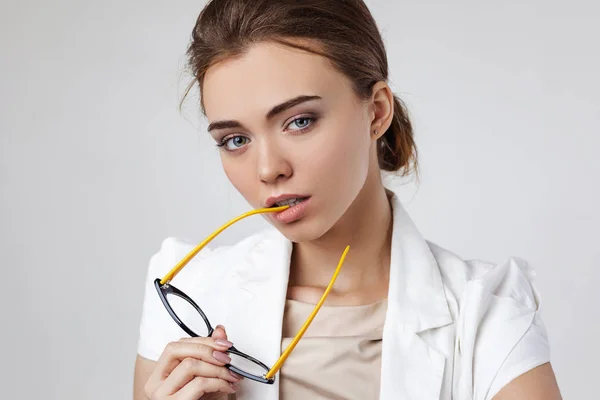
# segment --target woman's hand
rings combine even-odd
[[[144,388],[145,395],[151,400],[160,400],[173,399],[182,400],[217,399],[237,391],[237,384],[243,378],[224,367],[230,360],[224,352],[233,344],[227,341],[227,337],[224,327],[217,326],[211,338],[186,338],[168,344],[157,362],[156,367],[150,376]]]

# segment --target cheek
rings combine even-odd
[[[360,122],[351,120],[345,123],[342,123],[327,127],[325,138],[322,143],[319,143],[318,150],[313,152],[309,165],[322,176],[330,176],[336,180],[343,180],[339,183],[347,184],[347,180],[355,180],[365,173],[369,163],[369,142],[368,133]]]
[[[252,180],[252,175],[253,171],[242,163],[236,161],[228,158],[227,156],[221,156],[221,161],[225,175],[238,192],[247,199],[251,199],[252,198],[251,194],[252,188],[256,186],[253,178]]]

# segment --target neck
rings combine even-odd
[[[327,300],[327,304],[348,305],[368,304],[386,298],[388,289],[392,226],[392,213],[387,193],[380,179],[371,179],[363,188],[355,200],[339,221],[323,236],[310,242],[294,243],[291,261],[288,297],[315,303],[319,300],[325,288],[329,283],[345,247],[350,244],[350,249],[334,286]]]

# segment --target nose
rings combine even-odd
[[[258,159],[258,176],[261,182],[269,184],[275,183],[281,180],[291,177],[293,172],[292,167],[288,160],[276,145],[275,143],[268,143],[265,141],[259,146]]]

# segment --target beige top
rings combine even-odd
[[[323,306],[306,332],[280,370],[280,399],[285,400],[358,399],[375,399],[379,398],[381,358],[381,342],[387,304],[387,299],[372,304],[357,306]],[[286,348],[314,308],[315,305],[287,299],[285,308],[282,337],[282,351]]]

